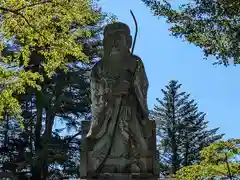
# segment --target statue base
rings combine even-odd
[[[102,174],[93,175],[91,178],[91,176],[86,179],[89,180],[157,180],[158,178],[153,175],[154,174],[142,173],[134,173],[130,174],[120,173],[100,173]]]
[[[144,152],[140,152],[140,160],[138,165],[141,166],[141,171],[138,173],[130,173],[129,171],[112,169],[112,168],[103,170],[96,175],[94,171],[97,159],[92,158],[92,150],[89,146],[89,141],[87,144],[84,138],[90,126],[90,121],[82,121],[82,129],[83,133],[82,136],[82,140],[80,156],[81,163],[80,164],[80,178],[87,180],[106,180],[104,179],[113,180],[139,180],[143,179],[148,180],[158,180],[159,174],[158,157],[156,147],[156,131],[155,133],[156,128],[155,121],[149,120],[145,126],[144,130],[146,131],[146,137],[145,137],[148,142],[148,148],[149,150]],[[120,165],[121,163],[119,159],[112,159],[114,165]],[[107,166],[103,168],[108,168]],[[116,169],[121,169],[120,167]]]

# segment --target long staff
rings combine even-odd
[[[133,18],[135,25],[135,33],[132,47],[131,52],[132,56],[133,54],[136,42],[137,35],[138,31],[138,25],[135,17],[131,9],[130,12]]]
[[[133,55],[136,42],[137,35],[138,31],[138,26],[137,21],[134,14],[133,13],[131,9],[130,12],[133,18],[135,25],[135,33],[133,42],[131,52],[132,56]],[[134,155],[132,147],[133,145],[131,134],[131,133],[129,129],[129,137],[128,141],[129,147],[128,146],[129,150],[128,148],[129,159],[130,158],[132,162],[130,163],[133,163],[134,162],[133,155]],[[138,66],[136,64],[135,72],[134,70],[133,79],[135,76],[135,74]],[[133,164],[130,164],[130,165],[131,166]]]

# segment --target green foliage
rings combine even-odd
[[[194,179],[198,180],[202,179],[223,178],[233,179],[235,177],[239,177],[240,173],[240,163],[239,159],[240,151],[240,140],[238,139],[231,139],[227,141],[221,141],[204,148],[201,152],[201,162],[198,164],[184,167],[177,172],[177,178],[180,179],[188,180]]]
[[[158,129],[157,133],[159,137],[160,141],[159,147],[160,155],[160,159],[162,167],[162,174],[165,175],[170,172],[171,174],[175,174],[178,169],[184,166],[190,165],[195,163],[200,160],[200,156],[199,152],[201,149],[222,138],[223,135],[216,135],[218,128],[216,128],[208,131],[207,126],[208,122],[204,120],[205,116],[205,113],[199,112],[198,107],[194,100],[189,99],[190,94],[188,94],[185,92],[180,92],[181,84],[173,80],[162,90],[163,94],[163,100],[157,99],[159,104],[155,105],[154,109],[151,113],[152,119],[154,119],[158,125]]]
[[[5,111],[17,118],[21,118],[20,114],[21,108],[15,96],[15,95],[27,92],[25,88],[29,86],[40,90],[40,84],[44,79],[45,75],[50,78],[58,68],[62,68],[66,70],[66,65],[69,61],[69,56],[74,57],[83,62],[88,61],[88,57],[83,52],[83,44],[77,40],[80,38],[89,38],[92,36],[90,30],[85,27],[92,23],[97,22],[103,17],[100,11],[93,11],[91,1],[83,0],[73,0],[69,1],[61,0],[49,0],[43,1],[33,0],[29,1],[21,0],[19,1],[11,0],[1,1],[0,6],[1,22],[0,26],[2,39],[0,43],[0,51],[2,56],[0,62],[0,115]],[[3,54],[7,47],[6,40],[12,41],[19,46],[19,50],[7,55]],[[34,59],[35,65],[43,67],[43,71],[34,71],[31,69],[22,68],[34,64],[29,60]],[[39,56],[40,54],[43,58],[43,62],[39,64],[37,58],[32,57],[34,52]],[[12,67],[17,67],[17,70],[12,70]]]
[[[240,40],[239,22],[240,18],[240,0],[219,0],[215,1],[211,0],[194,0],[188,3],[180,5],[178,9],[173,9],[170,0],[141,0],[151,9],[155,16],[166,17],[168,22],[172,25],[170,29],[171,35],[177,37],[182,38],[188,42],[200,47],[203,51],[206,57],[211,56],[211,55],[216,57],[218,61],[215,63],[220,64],[229,65],[229,60],[233,60],[236,64],[240,63],[240,56],[239,54],[240,48],[239,44]]]
[[[2,135],[6,135],[6,147],[10,149],[5,153],[0,153],[0,158],[3,159],[0,164],[4,164],[3,170],[11,170],[13,173],[17,166],[23,177],[25,177],[24,171],[27,165],[30,167],[30,172],[33,176],[33,171],[36,166],[39,172],[41,172],[46,164],[50,166],[46,176],[50,179],[56,176],[61,180],[63,172],[66,176],[78,178],[77,176],[76,161],[79,161],[80,140],[77,136],[81,130],[79,129],[80,124],[79,119],[82,119],[86,114],[90,112],[89,87],[88,77],[83,75],[87,72],[88,68],[79,67],[78,61],[71,63],[66,73],[62,70],[57,70],[51,78],[47,79],[43,82],[41,91],[42,97],[42,103],[40,109],[46,109],[40,115],[35,113],[36,103],[37,105],[36,97],[33,89],[28,87],[25,94],[18,95],[16,98],[20,104],[23,111],[21,115],[24,119],[20,122],[24,124],[22,130],[12,127],[11,124],[16,124],[16,118],[5,117],[5,121],[1,121],[4,130]],[[38,116],[40,116],[46,122],[41,124],[41,128],[47,129],[50,123],[55,119],[58,122],[62,121],[64,125],[59,129],[52,128],[53,135],[48,137],[41,133],[41,129],[36,128]],[[62,130],[69,130],[68,136],[60,137]],[[66,169],[63,171],[56,167],[57,165]],[[39,133],[40,138],[37,141],[36,132]],[[4,126],[4,122],[9,124],[8,128]],[[14,174],[20,178],[19,172]],[[78,132],[71,133],[70,131],[76,131]],[[44,118],[49,116],[52,118]],[[24,147],[20,146],[24,143]],[[40,147],[36,146],[40,143]],[[22,167],[19,167],[20,163]],[[31,178],[36,179],[36,177]]]
[[[14,44],[19,46],[21,50],[9,48],[5,43],[2,53],[3,58],[0,67],[5,70],[0,77],[4,83],[4,89],[1,82],[0,93],[4,90],[13,92],[8,96],[15,100],[12,110],[8,105],[9,101],[5,97],[5,102],[1,101],[4,112],[3,117],[9,126],[3,127],[4,141],[4,153],[0,154],[1,164],[4,164],[1,170],[9,170],[15,172],[18,167],[18,172],[13,174],[22,179],[26,179],[26,175],[30,174],[32,179],[37,180],[73,178],[79,178],[79,174],[75,163],[80,161],[80,142],[79,135],[81,131],[80,126],[80,120],[90,113],[90,94],[88,74],[92,61],[100,57],[102,48],[101,35],[105,23],[116,19],[112,16],[109,16],[94,5],[94,1],[90,4],[83,4],[91,1],[80,1],[31,1],[34,3],[40,3],[33,8],[33,5],[22,11],[30,22],[24,25],[25,29],[29,28],[33,34],[27,33],[21,29],[15,31],[9,36]],[[51,23],[40,18],[55,17],[56,14],[63,19],[56,19]],[[10,126],[15,123],[20,119],[23,126],[22,130]],[[33,19],[26,13],[27,9],[34,10]],[[53,125],[56,122],[62,122],[60,129],[55,129]],[[28,53],[21,51],[25,46],[29,46]],[[62,137],[61,133],[65,129],[69,135]],[[46,40],[42,35],[52,38],[54,36],[52,40]],[[20,1],[12,1],[12,3],[20,3]],[[22,18],[13,13],[14,17]],[[5,13],[11,12],[8,8]],[[69,15],[72,19],[66,20]],[[31,40],[39,42],[34,44]],[[11,8],[19,9],[12,5]],[[77,54],[73,53],[78,48]],[[19,136],[11,135],[12,132]],[[44,24],[37,24],[37,21],[38,21]],[[30,36],[35,33],[34,38]],[[26,77],[21,75],[26,73]],[[29,77],[31,81],[25,79]],[[17,84],[20,88],[15,88]],[[11,86],[5,86],[11,83]],[[6,33],[4,38],[7,38]],[[7,61],[8,56],[10,60]]]

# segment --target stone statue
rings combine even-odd
[[[119,22],[107,25],[104,31],[104,38],[103,42],[104,48],[104,58],[93,67],[91,75],[91,88],[92,110],[92,120],[89,132],[86,137],[92,146],[92,158],[95,158],[93,171],[98,172],[142,172],[144,168],[139,159],[139,152],[148,152],[148,145],[144,137],[143,130],[144,126],[148,120],[147,96],[148,82],[142,60],[137,56],[131,54],[130,51],[132,40],[129,27],[126,24]]]
[[[148,119],[147,96],[148,82],[142,60],[137,56],[132,54],[130,50],[132,43],[132,39],[129,28],[125,23],[117,22],[106,26],[104,30],[104,38],[103,42],[104,50],[104,57],[98,62],[94,66],[91,73],[91,89],[92,111],[92,120],[90,126],[88,121],[82,122],[82,136],[81,157],[80,172],[81,178],[95,179],[99,174],[104,175],[103,180],[106,174],[113,174],[121,176],[125,180],[129,174],[151,174],[150,177],[145,177],[145,179],[157,179],[158,173],[155,168],[156,154],[156,145],[155,122]],[[88,174],[95,174],[93,176]]]

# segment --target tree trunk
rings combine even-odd
[[[176,173],[178,169],[178,161],[177,146],[175,136],[176,135],[173,135],[172,140],[172,170],[171,174],[176,174]]]
[[[171,174],[176,174],[176,173],[178,169],[178,149],[177,144],[176,133],[177,129],[176,125],[177,127],[176,119],[175,114],[176,116],[175,103],[175,98],[173,98],[173,101],[171,105],[172,107],[172,123],[173,125],[171,137],[172,153],[172,170]]]
[[[41,138],[42,120],[43,106],[42,101],[42,97],[41,92],[37,91],[36,94],[36,107],[37,111],[36,116],[37,114],[37,119],[35,129],[35,155],[38,156],[39,152],[40,154],[41,148],[40,144]],[[36,161],[32,167],[32,180],[42,180],[41,177],[41,163]]]
[[[189,151],[189,146],[188,137],[188,133],[185,133],[184,138],[185,136],[185,141],[187,138],[187,142],[186,140],[184,149],[185,153],[184,151],[184,157],[183,166],[188,166],[189,165],[188,161]]]
[[[46,114],[46,122],[44,135],[45,137],[48,141],[47,141],[48,143],[51,142],[52,136],[52,129],[54,121],[54,117],[55,117],[54,113],[49,109],[50,110],[45,110],[47,111]],[[42,170],[43,168],[42,174],[43,172],[43,180],[46,180],[48,176],[48,168],[49,166],[47,161],[48,159],[48,155],[46,155],[43,163]]]

